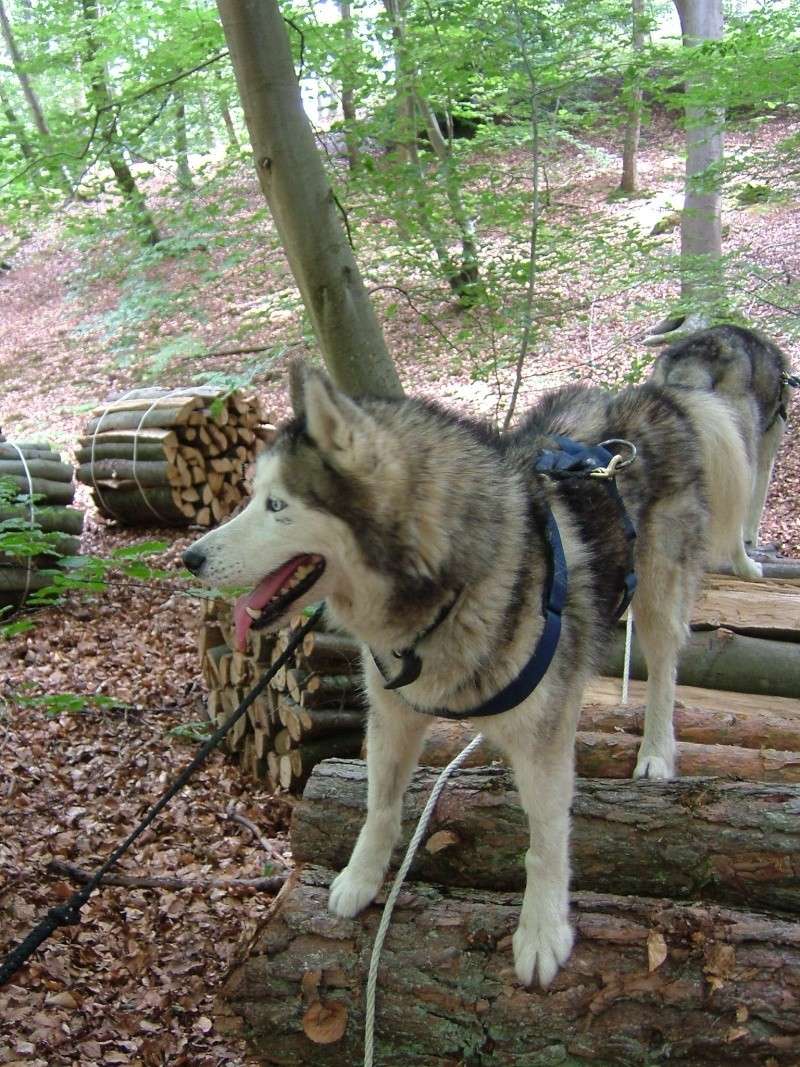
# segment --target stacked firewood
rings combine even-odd
[[[280,668],[268,687],[236,725],[226,741],[228,751],[235,754],[244,770],[273,789],[300,792],[315,765],[323,759],[360,755],[364,733],[364,707],[359,685],[357,645],[349,638],[331,633],[314,632],[306,635],[291,664]],[[246,652],[234,651],[234,636],[230,605],[223,601],[209,601],[199,641],[203,675],[209,689],[207,713],[214,726],[221,725],[270,666],[285,651],[294,628],[301,620],[274,635],[250,630]]]
[[[103,515],[129,525],[213,525],[230,515],[245,497],[244,476],[261,443],[270,439],[273,428],[263,421],[258,398],[233,391],[200,386],[177,389],[137,389],[94,409],[76,451],[78,480],[91,487],[95,504]]]
[[[74,499],[74,471],[47,442],[24,442],[14,443],[2,441],[0,445],[0,481],[4,490],[0,496],[0,520],[6,533],[31,529],[50,535],[47,539],[47,551],[32,558],[26,555],[7,552],[0,559],[0,607],[20,606],[32,592],[51,584],[51,580],[42,570],[53,567],[61,556],[78,555],[83,524],[83,511],[70,506]]]

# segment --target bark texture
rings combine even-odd
[[[666,782],[619,781],[579,779],[573,806],[572,855],[573,889],[704,899],[800,913],[800,787],[684,778]],[[521,890],[525,884],[524,856],[529,843],[527,824],[510,772],[500,767],[476,767],[455,772],[438,802],[429,830],[411,869],[410,878],[452,886]],[[292,847],[295,860],[338,869],[346,864],[366,812],[366,768],[362,762],[330,760],[317,766],[292,816]],[[424,768],[417,771],[406,795],[403,814],[403,851],[439,772]]]
[[[276,0],[218,0],[218,6],[238,85],[255,158],[258,176],[325,359],[338,385],[348,393],[400,396],[403,392],[342,225],[338,207],[315,147],[313,132],[305,114],[285,29]]]
[[[762,1065],[796,1065],[800,1026],[800,925],[719,906],[584,893],[574,895],[572,912],[578,935],[573,955],[547,992],[519,988],[513,977],[511,938],[519,913],[519,894],[436,888],[423,883],[410,886],[401,894],[384,950],[379,975],[376,1026],[376,1062],[383,1067],[577,1067],[584,1064],[599,1067]],[[356,1067],[363,1062],[364,980],[380,908],[373,905],[355,920],[335,918],[326,908],[331,871],[309,866],[287,883],[270,918],[252,940],[246,961],[233,967],[219,1003],[217,1026],[247,1036],[252,1051],[263,1064]],[[318,1021],[322,1013],[342,1024],[322,1043]]]

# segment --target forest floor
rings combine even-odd
[[[145,538],[169,542],[158,564],[176,569],[175,582],[110,582],[106,593],[37,612],[34,630],[0,643],[0,954],[74,887],[50,865],[59,860],[94,869],[195,751],[186,729],[205,717],[195,637],[200,610],[177,577],[177,557],[195,533],[121,529],[99,518],[83,488],[79,498],[88,509],[83,551],[100,554]],[[286,840],[290,799],[268,795],[216,753],[119,867],[124,873],[174,876],[188,883],[183,889],[104,888],[85,907],[82,924],[58,931],[0,996],[0,1063],[49,1067],[104,1064],[241,1067],[249,1062],[243,1044],[214,1030],[212,1001],[239,942],[266,913],[272,897],[249,889],[221,887],[215,879],[257,877],[291,863]],[[308,347],[287,265],[262,211],[254,179],[244,164],[220,191],[197,198],[196,211],[226,217],[200,271],[192,254],[151,260],[141,274],[132,271],[111,237],[80,240],[73,235],[87,206],[76,207],[25,243],[0,283],[0,424],[9,438],[47,437],[68,452],[93,404],[147,378],[168,386],[186,383],[200,369],[238,375],[262,395],[266,411],[279,418],[287,411],[281,373],[285,354]],[[512,382],[512,366],[477,366],[485,322],[455,310],[446,292],[421,289],[418,279],[375,266],[369,277],[405,389],[490,418],[505,409]],[[624,292],[553,328],[525,371],[521,404],[543,387],[572,378],[619,381],[641,357],[646,324],[628,319]],[[800,277],[800,208],[779,201],[726,211],[729,243],[747,248],[756,268]],[[761,535],[787,555],[800,556],[800,408],[797,403],[775,472]],[[577,150],[554,166],[550,184],[559,197],[609,215],[635,209],[608,198],[618,179],[610,150],[588,158]],[[642,149],[642,173],[657,212],[679,194],[682,165],[675,138],[654,129]],[[36,700],[57,693],[112,696],[116,707],[55,714]],[[787,135],[787,128],[760,127],[760,139]],[[508,165],[525,171],[523,154]],[[652,286],[653,300],[671,295]]]

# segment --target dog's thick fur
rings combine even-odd
[[[732,325],[720,325],[697,332],[671,345],[660,354],[653,366],[651,380],[656,383],[682,389],[705,390],[723,396],[734,409],[750,461],[755,469],[752,492],[743,534],[745,545],[757,548],[759,527],[775,458],[785,431],[791,389],[787,383],[789,364],[786,355],[771,341],[755,330]]]
[[[574,385],[548,395],[507,435],[419,400],[348,399],[320,372],[295,370],[292,389],[295,414],[258,465],[253,500],[241,515],[198,541],[184,557],[197,575],[214,584],[252,585],[300,552],[323,556],[327,567],[315,587],[290,608],[325,597],[332,620],[364,642],[363,668],[370,705],[368,728],[368,814],[350,861],[331,886],[330,909],[352,917],[376,897],[400,831],[401,797],[417,761],[430,718],[416,709],[472,709],[513,679],[530,656],[542,629],[542,591],[546,573],[545,524],[548,505],[557,519],[568,565],[569,584],[559,647],[541,684],[521,705],[501,715],[476,721],[476,725],[513,765],[530,826],[526,889],[513,950],[520,981],[547,985],[570,954],[574,934],[568,920],[568,843],[575,729],[584,686],[602,656],[627,564],[627,547],[616,506],[602,483],[592,479],[555,482],[534,471],[534,459],[556,433],[592,444],[614,437],[635,442],[639,458],[618,475],[618,486],[637,528],[635,620],[649,670],[646,725],[634,775],[666,779],[676,770],[672,718],[677,657],[687,634],[689,611],[706,561],[729,558],[739,572],[755,577],[760,570],[744,555],[741,538],[752,482],[745,439],[735,412],[725,399],[709,392],[646,384],[614,395]],[[418,679],[398,692],[386,690],[373,656],[393,670],[392,650],[410,647],[450,602],[454,606],[441,624],[416,644],[424,666]]]

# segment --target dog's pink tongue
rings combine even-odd
[[[245,609],[249,607],[259,611],[264,608],[296,570],[305,557],[299,556],[291,559],[280,568],[267,575],[250,593],[238,598],[235,602],[234,609],[235,638],[237,651],[245,651],[247,635],[254,621]]]

